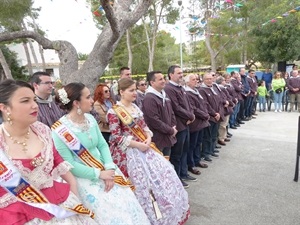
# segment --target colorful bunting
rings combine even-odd
[[[280,16],[278,16],[262,24],[262,26],[264,26],[269,23],[275,23],[278,21],[275,19],[283,19],[283,17],[287,17],[288,16],[292,13],[296,13],[296,12],[300,11],[300,6],[295,7],[297,8],[292,9],[287,12],[284,13]]]
[[[97,17],[101,17],[101,15],[99,11],[97,10],[92,13]]]

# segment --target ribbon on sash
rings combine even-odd
[[[17,199],[19,201],[34,207],[44,210],[53,215],[57,218],[61,219],[69,217],[75,215],[76,213],[81,214],[87,215],[94,219],[95,214],[81,204],[76,205],[74,208],[69,208],[63,207],[50,203],[44,195],[36,188],[23,178],[21,174],[13,164],[7,157],[0,148],[0,186],[4,188],[7,192],[15,196]]]
[[[112,108],[116,113],[118,117],[122,122],[124,125],[128,126],[133,133],[137,138],[143,142],[144,141],[148,138],[147,137],[145,134],[144,130],[136,123],[135,123],[133,118],[123,107],[116,105],[115,104]],[[162,152],[156,147],[155,143],[151,142],[150,147],[154,150],[159,154],[162,155]]]
[[[85,164],[90,167],[97,168],[101,170],[101,171],[105,170],[105,168],[102,163],[95,158],[93,156],[80,142],[80,141],[67,126],[66,126],[60,121],[56,121],[52,126],[52,130],[54,130],[58,136],[79,159]],[[115,183],[121,186],[130,186],[132,190],[133,189],[134,189],[130,181],[127,179],[120,175],[115,175],[114,180]]]

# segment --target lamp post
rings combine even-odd
[[[180,8],[179,14],[180,20],[180,28],[179,26],[180,30],[180,64],[182,70],[183,68],[183,62],[182,47],[182,20],[181,16],[182,6],[182,1],[178,1],[178,4]]]

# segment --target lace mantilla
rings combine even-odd
[[[39,122],[35,122],[35,123],[31,125],[31,129],[37,134],[40,140],[44,143],[44,147],[41,151],[41,156],[45,159],[43,163],[39,166],[31,170],[23,165],[21,160],[15,160],[11,158],[8,154],[9,149],[5,142],[4,135],[3,137],[3,132],[0,132],[0,146],[5,152],[9,158],[20,172],[24,178],[30,182],[33,186],[40,190],[41,189],[48,188],[53,186],[53,181],[59,177],[59,176],[64,174],[70,170],[71,166],[68,162],[63,162],[58,165],[54,168],[54,161],[53,144],[51,136],[51,131],[48,127],[43,124]],[[1,197],[0,208],[5,207],[11,203],[16,201],[16,198],[12,195],[8,193]]]

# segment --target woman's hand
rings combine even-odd
[[[145,142],[139,142],[138,145],[138,149],[143,152],[148,150],[150,147],[149,145],[144,143]]]
[[[113,188],[114,184],[114,180],[104,180],[105,186],[105,192],[108,192]]]
[[[143,143],[149,146],[150,148],[151,141],[151,137],[149,134],[147,138]]]
[[[105,192],[108,192],[113,188],[114,184],[115,171],[113,170],[108,170],[104,171],[101,171],[100,176],[100,178],[104,181],[105,185]]]

